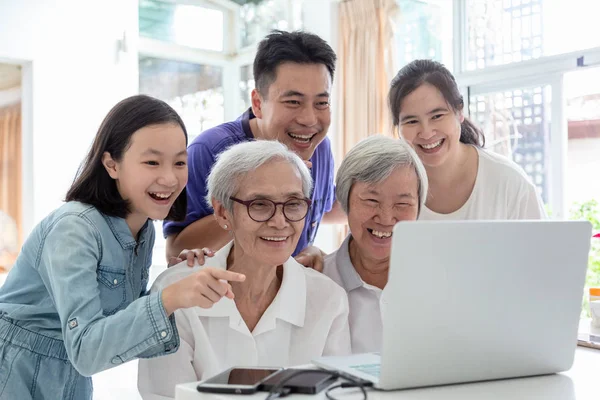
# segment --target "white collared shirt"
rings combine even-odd
[[[348,325],[348,301],[345,291],[325,275],[303,266],[291,258],[283,264],[283,277],[280,289],[252,332],[250,332],[233,300],[224,297],[210,309],[196,307],[177,310],[175,316],[180,339],[180,347],[176,353],[158,358],[139,360],[138,387],[143,399],[173,397],[176,384],[196,381],[208,378],[234,366],[266,366],[285,367],[310,363],[312,359],[326,355],[350,355],[350,337]],[[178,265],[167,270],[159,276],[152,287],[152,291],[157,291],[201,269],[201,267],[190,268],[185,265]],[[226,269],[227,259],[232,247],[232,242],[206,261],[211,267]]]
[[[382,341],[382,314],[380,305],[382,289],[366,283],[362,279],[355,269],[351,261],[349,253],[349,241],[352,235],[348,235],[338,250],[326,256],[324,260],[324,273],[345,289],[347,293],[350,307],[349,320],[352,349],[353,354],[381,351]]]

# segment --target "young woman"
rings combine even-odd
[[[0,399],[92,399],[91,375],[139,357],[152,357],[175,352],[180,344],[173,313],[176,309],[194,306],[208,307],[224,296],[233,297],[230,285],[222,280],[243,281],[244,276],[233,272],[207,268],[157,292],[147,295],[146,289],[154,239],[153,219],[182,219],[186,211],[187,153],[187,135],[183,122],[174,110],[165,103],[147,96],[134,96],[119,103],[110,111],[100,127],[91,149],[66,197],[66,203],[46,217],[31,233],[0,292]]]
[[[415,60],[400,70],[392,82],[389,96],[389,100],[394,126],[398,128],[401,136],[413,146],[426,168],[429,181],[429,192],[425,207],[421,211],[419,219],[449,219],[454,220],[477,219],[536,219],[545,218],[545,213],[535,187],[517,164],[506,158],[483,149],[484,135],[464,114],[464,103],[453,76],[442,64],[429,60]]]

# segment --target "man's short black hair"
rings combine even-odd
[[[270,84],[276,80],[276,71],[278,66],[284,63],[315,64],[320,64],[325,65],[328,70],[333,81],[335,69],[336,57],[335,53],[326,41],[314,34],[302,31],[288,32],[278,30],[274,30],[259,43],[253,67],[254,78],[256,87],[262,96],[266,96]]]

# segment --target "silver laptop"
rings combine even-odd
[[[382,295],[383,343],[381,353],[360,354],[347,357],[325,357],[312,361],[317,366],[338,371],[373,382],[376,388],[388,390],[548,374],[568,370],[573,363],[591,235],[591,224],[583,221],[417,221],[397,223],[393,232],[389,279]]]

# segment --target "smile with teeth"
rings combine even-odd
[[[377,237],[382,238],[388,238],[392,236],[392,232],[387,232],[379,231],[371,229],[367,229],[371,234]]]
[[[288,238],[286,237],[261,237],[261,239],[269,241],[280,242],[284,241]]]
[[[303,135],[291,133],[288,133],[289,136],[296,141],[300,142],[301,143],[308,143],[316,134]]]
[[[168,193],[162,193],[150,192],[149,195],[153,198],[157,200],[165,200],[170,198],[173,193],[174,192]]]
[[[440,146],[444,140],[445,139],[441,139],[433,143],[427,144],[421,144],[420,146],[425,149],[430,150]]]

